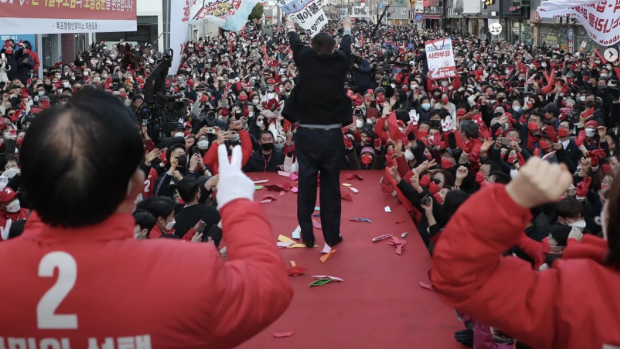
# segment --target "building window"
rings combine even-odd
[[[105,41],[110,42],[117,42],[121,39],[131,43],[136,43],[140,46],[144,46],[147,43],[152,43],[154,47],[157,47],[158,27],[158,16],[137,16],[137,32],[119,32],[97,33],[96,38],[97,42]]]

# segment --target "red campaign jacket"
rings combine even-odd
[[[489,185],[470,198],[451,219],[434,250],[431,277],[433,285],[441,299],[447,304],[479,321],[499,329],[517,340],[537,349],[556,348],[571,349],[602,348],[604,344],[620,346],[620,304],[617,300],[617,291],[620,287],[620,272],[603,264],[607,251],[607,241],[587,234],[579,243],[570,239],[561,260],[556,261],[550,269],[539,272],[532,269],[531,264],[512,256],[501,258],[501,253],[508,250],[515,245],[531,218],[529,210],[521,207],[512,200],[502,185]]]
[[[249,134],[246,130],[239,131],[239,136],[241,144],[242,152],[242,168],[246,165],[250,158],[252,154],[253,150],[251,138]],[[217,175],[219,172],[218,157],[218,153],[217,146],[211,146],[204,155],[203,160],[204,164],[209,167],[213,176]]]
[[[144,187],[142,193],[142,194],[143,199],[153,196],[153,191],[155,187],[155,183],[158,177],[157,172],[154,168],[151,167],[144,182]]]
[[[46,227],[33,212],[23,235],[0,244],[0,276],[2,280],[0,304],[0,347],[7,348],[6,338],[68,339],[71,348],[88,348],[90,338],[96,339],[99,349],[108,338],[115,348],[233,348],[257,334],[280,316],[287,308],[293,295],[280,253],[275,245],[272,228],[260,204],[240,199],[227,204],[221,211],[229,260],[224,260],[211,243],[184,243],[167,239],[136,241],[133,236],[134,220],[130,214],[116,214],[102,223],[92,227],[68,229]],[[150,346],[138,345],[138,336],[142,344],[148,338]],[[58,319],[58,315],[75,319]]]
[[[35,75],[39,74],[38,73],[38,70],[40,65],[40,61],[37,53],[31,50],[28,50],[27,52],[28,54],[33,60],[34,65],[33,70]]]

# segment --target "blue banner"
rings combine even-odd
[[[32,47],[32,51],[33,51],[37,52],[36,48],[36,44],[35,35],[0,35],[0,38],[2,46],[4,46],[4,42],[11,39],[15,41],[17,44],[20,40],[25,41],[29,41]]]

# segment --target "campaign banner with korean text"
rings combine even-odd
[[[323,8],[326,1],[323,0],[277,0],[277,5],[281,7],[285,15],[291,17],[300,27],[308,32],[310,36],[313,36],[322,30],[323,27],[327,24],[328,20]]]
[[[193,4],[191,8],[189,24],[199,25],[206,19],[215,23],[221,28],[229,31],[233,31],[237,32],[243,29],[253,8],[261,1],[259,0],[193,0]]]
[[[608,0],[604,1],[596,0],[550,0],[542,3],[537,9],[536,14],[538,18],[554,18],[562,16],[566,16],[576,18],[585,29],[592,40],[601,45],[606,46],[610,46],[614,45],[620,41],[620,0]]]
[[[425,42],[425,47],[429,71],[428,76],[431,80],[452,78],[456,77],[456,71],[451,38],[444,38]]]
[[[115,32],[137,32],[137,0],[0,0],[0,33],[9,34],[41,34]]]
[[[169,71],[169,75],[175,75],[180,67],[182,54],[185,48],[188,35],[188,31],[190,18],[190,13],[194,0],[186,0],[178,1],[171,1],[170,16],[170,48],[173,50],[172,65]]]

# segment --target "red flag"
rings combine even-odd
[[[230,54],[233,54],[233,42],[231,39],[230,44],[229,50]]]
[[[263,46],[263,51],[265,59],[265,66],[269,66],[269,61],[266,48],[267,47]]]
[[[396,142],[403,139],[402,134],[399,128],[398,129],[398,125],[395,112],[393,112],[388,116],[387,123],[388,121],[388,126],[390,139],[391,139]]]
[[[360,35],[360,46],[363,46],[364,44],[364,40],[363,35]]]

